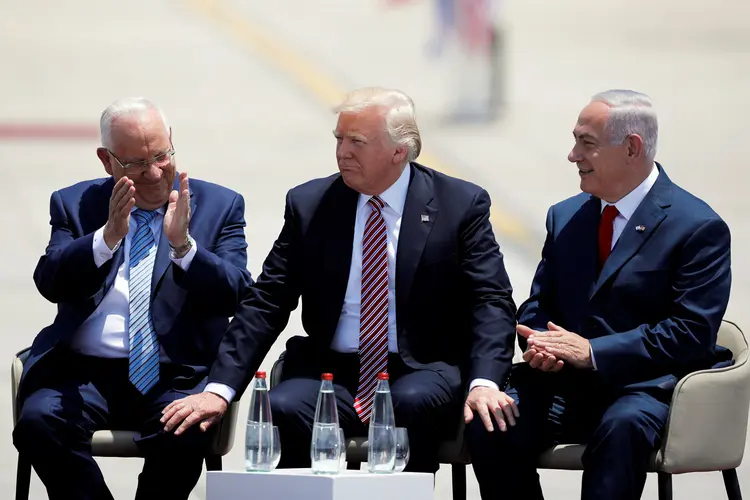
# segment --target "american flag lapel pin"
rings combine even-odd
[[[644,225],[639,225],[635,227],[635,228],[637,232],[644,232],[646,228]]]
[[[425,214],[421,214],[421,222],[424,223],[429,222],[430,218],[429,219],[429,215]]]

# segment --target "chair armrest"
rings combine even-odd
[[[269,389],[276,387],[281,381],[283,370],[284,359],[285,355],[285,351],[283,351],[278,358],[274,363],[271,370],[269,380]]]
[[[735,360],[734,365],[723,368],[698,371],[686,376],[678,382],[673,395],[664,439],[655,464],[658,470],[674,474],[690,472],[722,470],[736,468],[742,461],[745,446],[750,402],[750,363],[748,359],[748,351],[744,349]]]
[[[234,437],[239,410],[239,402],[233,402],[229,405],[225,414],[218,423],[210,448],[210,453],[214,455],[223,456],[229,453],[233,447]]]
[[[29,357],[30,347],[27,347],[18,352],[14,357],[11,368],[11,384],[13,420],[14,428],[17,421],[20,409],[18,397],[20,382],[23,371],[24,364],[28,357]]]

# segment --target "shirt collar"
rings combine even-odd
[[[654,166],[646,179],[629,193],[614,204],[618,211],[626,220],[630,220],[633,214],[639,205],[656,182],[659,172],[658,167]],[[606,206],[612,204],[601,199],[601,210],[603,211]]]
[[[399,177],[392,185],[379,195],[384,203],[399,215],[402,215],[408,190],[411,171],[410,164],[407,164]],[[360,194],[358,204],[358,211],[364,207],[372,196],[368,195]]]
[[[165,213],[165,207],[163,206],[161,206],[154,210],[160,215],[164,215]],[[131,213],[138,209],[136,206],[133,206],[130,211],[130,213]]]

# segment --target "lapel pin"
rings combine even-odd
[[[429,215],[425,214],[421,214],[421,222],[424,223],[429,222]]]
[[[644,225],[639,225],[635,227],[635,228],[637,232],[644,232],[646,228]]]

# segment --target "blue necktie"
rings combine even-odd
[[[137,228],[130,247],[129,276],[129,344],[130,348],[129,361],[129,379],[139,392],[146,394],[159,380],[159,347],[152,321],[150,307],[150,297],[152,277],[157,248],[150,224],[156,215],[156,211],[147,211],[138,209],[131,213],[137,223]]]

